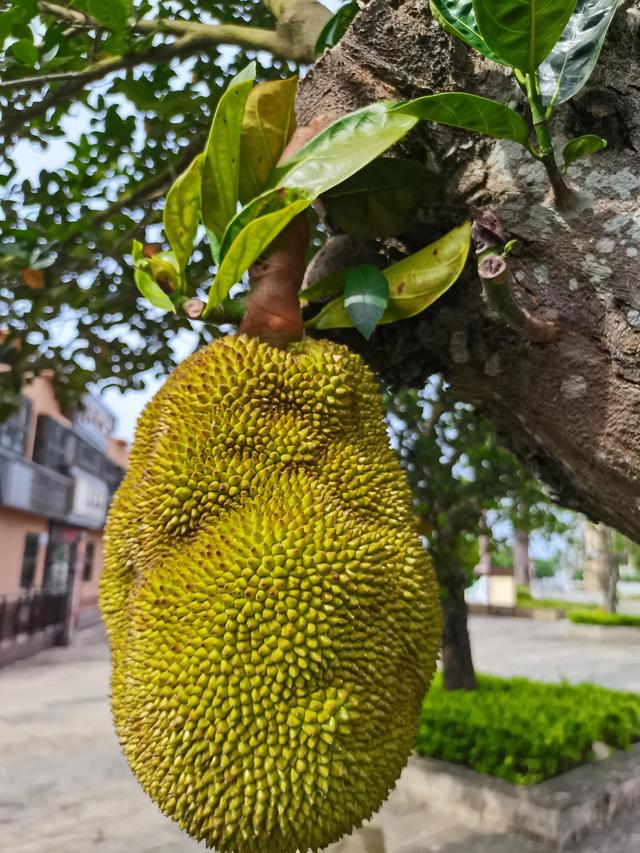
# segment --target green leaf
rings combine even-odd
[[[378,102],[340,118],[319,133],[283,164],[276,169],[271,182],[280,187],[298,187],[312,194],[314,198],[345,180],[398,141],[416,125],[418,118],[398,111],[395,102]]]
[[[24,38],[11,45],[10,49],[18,61],[23,64],[32,67],[34,67],[38,59],[38,50],[31,40]]]
[[[220,256],[220,242],[214,233],[209,229],[205,228],[206,237],[209,245],[212,258],[213,261],[216,266],[219,264]]]
[[[306,302],[324,300],[332,298],[344,292],[346,279],[349,269],[348,267],[342,267],[317,281],[312,285],[300,291],[300,298]]]
[[[243,204],[262,193],[268,186],[269,179],[296,126],[294,109],[297,87],[297,76],[285,80],[264,82],[254,87],[248,95],[245,108],[241,134],[239,183],[239,198]]]
[[[411,216],[418,205],[433,197],[440,180],[437,175],[420,164],[413,161],[397,158],[378,158],[349,178],[323,195],[322,200],[333,226],[355,237],[368,239],[393,236],[405,230],[411,222]]]
[[[384,274],[389,286],[389,303],[379,324],[385,324],[408,318],[421,312],[438,299],[460,276],[467,260],[471,238],[471,222],[466,222],[432,244],[385,270]],[[343,298],[339,297],[326,305],[316,316],[306,323],[307,327],[321,329],[352,327],[352,322],[346,311]]]
[[[107,28],[114,31],[119,32],[126,30],[128,26],[128,21],[132,14],[132,0],[88,0],[87,5],[87,11],[90,17]]]
[[[134,273],[134,277],[136,285],[140,293],[153,305],[166,311],[173,311],[174,307],[171,300],[149,274],[142,269],[137,268]]]
[[[588,134],[570,140],[565,146],[563,150],[564,170],[566,171],[570,165],[580,159],[585,158],[603,149],[607,146],[607,140],[592,134]]]
[[[576,5],[577,0],[473,0],[473,8],[480,33],[491,50],[506,64],[531,74],[549,54],[561,35]]]
[[[318,56],[327,49],[334,47],[341,39],[355,17],[359,9],[358,4],[351,0],[338,9],[338,10],[327,22],[321,31],[315,45],[315,52]]]
[[[560,104],[574,97],[588,80],[597,62],[608,30],[620,0],[578,0],[576,8],[560,38],[549,55],[539,67],[540,92],[544,104]]]
[[[174,253],[179,266],[181,282],[180,291],[185,290],[184,273],[192,253],[200,216],[202,169],[204,154],[197,155],[189,166],[176,180],[167,194],[163,215],[163,221],[165,233]]]
[[[529,145],[529,129],[524,119],[515,111],[496,101],[471,94],[454,92],[421,97],[410,101],[403,102],[391,108],[392,113],[402,112],[415,118],[439,123],[485,134],[497,138],[509,139],[526,147]]]
[[[497,63],[505,64],[489,47],[480,34],[474,12],[472,0],[430,0],[431,12],[445,30],[464,42],[479,53]]]
[[[308,208],[314,199],[298,189],[279,188],[262,195],[241,211],[230,224],[222,240],[220,254],[220,264],[208,297],[207,307],[204,313],[204,317],[226,296],[233,285],[241,280],[242,276],[283,229],[297,214]]]
[[[382,271],[371,265],[360,265],[349,270],[347,275],[344,296],[344,305],[347,313],[354,327],[368,340],[373,333],[389,302],[389,285]]]
[[[227,225],[235,215],[238,201],[240,160],[241,134],[245,105],[255,79],[256,65],[252,62],[233,78],[218,103],[207,142],[202,175],[202,217],[205,226],[221,239]]]
[[[405,135],[417,123],[417,118],[399,113],[391,114],[390,104],[378,103],[341,118],[317,135],[284,164],[276,169],[272,178],[276,185],[245,206],[230,222],[221,241],[220,266],[209,295],[207,310],[211,310],[229,291],[293,217],[311,205],[320,194],[345,180]]]

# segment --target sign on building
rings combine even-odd
[[[87,393],[82,398],[82,406],[75,411],[73,417],[74,431],[91,443],[96,448],[102,450],[106,448],[108,440],[115,427],[115,418],[112,414],[97,397]]]

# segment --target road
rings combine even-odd
[[[109,660],[104,636],[99,628],[82,632],[73,647],[51,649],[0,672],[0,850],[10,853],[192,853],[205,849],[191,841],[146,798],[122,758],[112,728],[108,702]],[[475,617],[471,626],[477,669],[502,675],[517,674],[550,680],[592,680],[611,687],[640,690],[640,655],[633,645],[611,646],[559,638],[559,625],[525,620]],[[450,815],[428,811],[407,797],[402,782],[369,827],[326,850],[330,853],[545,853],[545,847],[519,838],[483,832]],[[580,853],[630,853],[640,849],[640,817],[630,816],[580,847]]]

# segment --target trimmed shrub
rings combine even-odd
[[[640,615],[614,613],[610,613],[600,610],[575,610],[566,615],[573,622],[579,624],[591,624],[607,626],[617,626],[640,627]]]
[[[610,748],[627,749],[635,741],[640,740],[640,695],[613,691],[590,684],[547,684],[520,678],[505,679],[480,674],[477,691],[445,691],[439,675],[425,699],[421,715],[417,747],[418,753],[469,767],[479,772],[499,777],[516,784],[538,783],[591,760],[594,742],[605,742]]]

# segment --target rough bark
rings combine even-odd
[[[515,579],[517,584],[529,587],[531,578],[530,574],[529,537],[529,533],[523,530],[516,529],[514,532],[513,555],[513,563]]]
[[[554,207],[543,167],[512,143],[485,139],[445,128],[425,128],[410,138],[404,152],[437,165],[447,177],[445,193],[403,239],[413,249],[466,218],[471,205],[495,210],[509,235],[520,240],[513,259],[516,299],[534,315],[558,323],[559,335],[549,344],[534,344],[511,330],[486,308],[471,263],[465,277],[430,310],[412,320],[381,328],[363,351],[390,383],[420,384],[430,373],[442,370],[461,398],[472,402],[490,416],[510,446],[551,484],[559,501],[640,540],[640,66],[640,0],[626,0],[619,9],[596,72],[577,98],[559,108],[552,129],[557,144],[582,133],[600,133],[610,141],[606,151],[571,168],[570,180],[579,195],[575,209],[562,213]],[[404,98],[444,90],[466,90],[522,105],[517,89],[498,67],[474,55],[440,29],[431,18],[426,0],[373,0],[363,9],[338,47],[324,55],[305,80],[299,100],[299,119],[303,124],[322,114],[334,116],[380,98]],[[356,335],[346,335],[352,347],[364,348]]]
[[[443,626],[442,631],[442,664],[444,687],[448,690],[475,690],[477,686],[467,622],[467,608],[464,596],[465,582],[459,583],[453,578],[449,567],[444,571],[438,571],[437,560],[435,566],[442,593]]]

